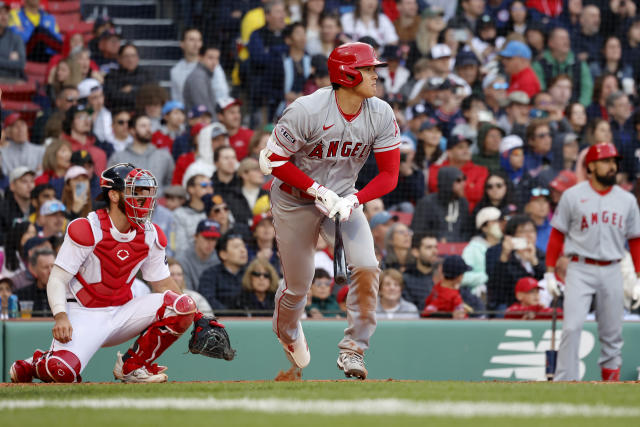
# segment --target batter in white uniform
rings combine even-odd
[[[579,345],[583,324],[594,296],[601,349],[599,360],[603,381],[618,381],[620,377],[622,338],[623,302],[623,285],[620,264],[628,240],[637,275],[640,275],[640,214],[635,196],[615,185],[618,153],[614,145],[609,143],[600,143],[589,148],[585,158],[590,180],[578,184],[563,193],[552,220],[552,230],[547,249],[547,289],[556,296],[560,294],[553,270],[564,242],[564,252],[571,261],[567,270],[564,303],[564,316],[561,342],[559,346],[557,368],[554,379],[558,381],[576,381],[581,379],[579,367]],[[640,283],[634,289],[635,309],[640,305]]]
[[[333,242],[333,219],[338,213],[343,224],[341,228],[351,280],[347,302],[348,326],[339,345],[338,367],[347,375],[365,379],[367,374],[363,357],[376,326],[375,311],[377,299],[379,268],[375,255],[372,235],[361,205],[393,190],[398,182],[400,133],[389,104],[375,97],[377,76],[374,67],[387,65],[377,60],[373,47],[363,43],[350,43],[335,48],[327,62],[333,87],[323,88],[292,103],[284,112],[260,157],[261,170],[266,174],[272,173],[276,177],[271,188],[271,201],[278,248],[283,267],[284,280],[276,294],[273,328],[291,362],[300,369],[306,367],[311,359],[300,321],[314,273],[314,253],[319,232],[329,243]],[[358,173],[373,150],[380,173],[359,192],[354,186]]]

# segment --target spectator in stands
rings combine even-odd
[[[435,235],[421,233],[417,233],[412,236],[412,245],[411,252],[416,261],[415,264],[409,265],[403,274],[404,287],[402,293],[403,298],[417,306],[419,310],[423,310],[425,299],[430,293],[434,283],[434,277],[438,264],[438,249],[437,245],[438,241]]]
[[[64,133],[62,137],[70,143],[71,151],[84,150],[90,153],[94,163],[96,174],[100,175],[106,167],[107,161],[107,154],[96,139],[91,133],[92,125],[90,111],[87,107],[81,104],[70,108],[66,113],[63,128]]]
[[[301,22],[305,29],[307,43],[306,44],[306,51],[311,55],[322,54],[321,23],[322,17],[325,16],[325,0],[313,0],[305,2],[302,7],[302,17]]]
[[[14,285],[12,280],[6,277],[2,277],[0,280],[0,318],[4,319],[8,318],[10,314],[8,309],[9,309],[9,300],[13,294],[14,289]],[[11,314],[13,317],[13,312]]]
[[[119,68],[119,53],[121,42],[121,35],[113,27],[105,30],[97,37],[97,42],[98,52],[92,55],[94,60],[99,67],[100,73],[104,76]]]
[[[510,92],[507,98],[507,105],[505,110],[506,114],[499,119],[497,123],[507,135],[515,134],[524,139],[526,132],[526,126],[528,125],[530,118],[530,105],[529,107],[530,99],[529,97],[525,92],[519,91]]]
[[[585,4],[582,9],[579,22],[579,30],[572,34],[571,42],[574,48],[574,52],[579,60],[589,63],[595,62],[599,62],[601,55],[600,49],[603,45],[603,38],[600,29],[601,16],[599,7],[594,4]]]
[[[33,277],[33,281],[29,285],[15,292],[20,301],[33,301],[33,317],[52,317],[47,296],[47,285],[51,271],[53,267],[55,259],[55,255],[52,250],[44,249],[36,250],[29,258],[28,263],[28,269]]]
[[[482,193],[485,181],[489,172],[484,166],[477,165],[471,161],[471,152],[470,147],[472,142],[466,135],[458,135],[450,137],[447,143],[447,157],[445,161],[440,164],[431,165],[429,169],[429,191],[434,192],[439,191],[439,170],[441,167],[450,166],[460,170],[464,175],[465,180],[464,193],[470,210],[472,210],[482,197]]]
[[[437,192],[427,195],[418,202],[410,228],[417,233],[427,232],[436,234],[439,240],[445,242],[463,242],[468,240],[472,231],[468,229],[469,219],[469,210],[468,203],[464,196],[465,176],[459,168],[445,166],[438,169],[438,176]]]
[[[212,113],[208,111],[206,105],[199,105],[192,108],[187,115],[187,127],[188,131],[177,137],[174,141],[172,152],[174,159],[179,159],[182,154],[188,153],[198,144],[192,144],[192,139],[196,138],[196,137],[199,132],[199,128],[197,131],[193,128],[199,124],[201,125],[200,129],[212,123]]]
[[[590,121],[596,118],[604,118],[605,120],[609,120],[606,104],[606,100],[611,94],[620,90],[617,77],[611,74],[603,74],[595,80],[592,103],[587,108],[587,116],[589,121]]]
[[[184,205],[187,199],[187,193],[185,188],[181,186],[177,185],[172,185],[165,188],[163,195],[165,202],[165,207],[170,210],[173,211],[180,207]]]
[[[308,39],[306,51],[311,55],[321,54],[328,57],[332,50],[340,44],[349,40],[347,36],[342,33],[342,29],[340,19],[338,15],[330,13],[326,13],[321,16],[320,23],[320,39],[318,45],[313,45]],[[307,30],[307,38],[309,38],[309,33]]]
[[[549,217],[550,211],[550,190],[544,187],[533,187],[529,193],[529,199],[524,208],[524,213],[528,215],[535,224],[537,237],[536,242],[536,248],[545,254],[548,241],[551,230],[551,226]]]
[[[504,108],[507,103],[507,90],[509,87],[505,76],[496,72],[487,75],[482,81],[482,92],[484,96],[484,101],[496,120],[500,120],[505,113]]]
[[[101,193],[100,179],[95,172],[95,168],[90,154],[85,150],[79,150],[72,153],[71,158],[71,165],[80,166],[84,168],[87,172],[89,179],[90,190],[91,194],[90,196],[90,200],[95,200],[97,196]]]
[[[139,88],[138,92],[135,98],[136,111],[147,115],[151,121],[151,129],[152,133],[160,129],[162,118],[162,108],[169,99],[167,91],[156,83],[149,84],[145,84]]]
[[[184,133],[186,116],[184,105],[180,102],[171,100],[166,102],[162,109],[162,118],[163,123],[160,128],[152,134],[152,144],[160,149],[166,149],[171,153],[175,138]]]
[[[33,223],[37,223],[40,208],[47,200],[56,199],[55,188],[49,183],[44,184],[36,185],[31,193],[31,201],[32,211],[28,218],[29,222]]]
[[[556,27],[550,31],[546,49],[542,55],[543,58],[533,64],[533,68],[540,82],[543,91],[554,77],[560,74],[566,74],[570,76],[573,83],[572,98],[572,102],[578,101],[584,105],[588,105],[591,99],[593,90],[593,80],[587,64],[576,57],[572,50],[569,35],[566,29],[560,27]]]
[[[195,152],[185,154],[182,160],[184,167],[188,161],[190,162],[184,171],[183,176],[190,175],[192,170],[198,170],[199,172],[209,176],[213,175],[216,170],[214,159],[214,154],[217,149],[224,146],[229,148],[229,137],[225,127],[219,121],[202,128],[194,140]],[[198,125],[191,129],[197,129]],[[184,184],[185,180],[183,177],[182,181]]]
[[[424,175],[428,177],[430,166],[436,163],[443,153],[440,143],[442,138],[442,132],[438,126],[438,122],[432,118],[428,118],[420,125],[417,141],[417,147],[414,159],[415,165],[422,171]]]
[[[470,51],[461,51],[456,55],[455,62],[455,66],[454,70],[455,74],[461,77],[471,88],[473,93],[477,93],[481,87],[480,63],[476,54]]]
[[[634,77],[636,77],[640,71],[640,17],[635,17],[630,23],[626,31],[621,34],[621,40],[623,43],[623,56],[632,67],[634,73]]]
[[[34,182],[35,172],[27,167],[23,166],[19,166],[10,171],[9,177],[9,189],[12,191],[4,199],[0,201],[0,241],[4,241],[4,237],[14,224],[14,219],[20,219],[27,220],[30,207],[30,194],[35,185]]]
[[[20,36],[9,28],[9,7],[4,1],[0,1],[0,81],[7,83],[11,83],[20,80],[24,80],[24,71],[26,60],[25,48],[24,43]]]
[[[587,179],[587,172],[584,164],[584,160],[589,147],[589,146],[604,142],[609,142],[613,141],[613,136],[609,122],[602,118],[597,118],[593,119],[590,119],[587,125],[585,135],[585,141],[588,145],[580,151],[576,165],[576,175],[579,183]]]
[[[242,126],[242,115],[240,106],[243,105],[239,99],[228,98],[221,98],[217,100],[217,115],[218,121],[224,125],[229,135],[229,142],[236,152],[237,160],[243,160],[249,153],[249,144],[254,133],[251,129]]]
[[[523,277],[516,282],[515,291],[515,297],[517,302],[508,307],[505,314],[505,318],[526,320],[539,319],[547,319],[552,318],[553,308],[545,307],[540,304],[540,296],[539,292],[542,287],[536,279],[532,277]],[[558,317],[562,319],[562,309],[558,307],[557,312]]]
[[[260,170],[258,161],[252,158],[246,158],[240,162],[237,173],[238,177],[242,180],[241,192],[247,202],[246,209],[252,212],[259,197],[262,197],[269,194],[263,187],[264,183],[264,176]]]
[[[369,223],[376,214],[385,210],[384,204],[381,198],[377,198],[371,200],[363,205],[363,212]]]
[[[418,14],[418,2],[415,0],[397,0],[396,5],[399,16],[393,23],[398,37],[399,44],[404,45],[408,45],[416,39],[421,20]]]
[[[544,253],[535,247],[537,236],[535,223],[526,215],[514,215],[506,224],[502,242],[488,249],[486,255],[486,268],[489,279],[487,283],[487,309],[501,312],[514,302],[514,288],[517,281],[522,277],[531,276],[538,280],[542,279],[546,269],[544,263]]]
[[[148,170],[154,175],[158,183],[158,192],[162,192],[163,187],[171,184],[171,179],[174,169],[174,162],[172,157],[167,150],[157,149],[151,142],[151,120],[144,114],[140,114],[130,119],[129,128],[134,140],[132,144],[126,147],[125,150],[115,153],[109,158],[109,165],[113,165],[119,163],[133,163],[136,167]]]
[[[35,184],[38,185],[50,183],[54,188],[57,198],[61,198],[64,184],[64,177],[71,164],[71,160],[72,152],[71,145],[67,140],[61,139],[55,139],[46,147],[42,163],[43,173],[35,179]]]
[[[49,102],[53,101],[60,92],[66,85],[75,87],[76,85],[71,83],[72,75],[71,59],[69,57],[58,62],[50,71],[47,77],[45,90]]]
[[[401,89],[406,83],[408,81],[411,74],[409,70],[401,63],[402,59],[402,52],[398,46],[392,45],[387,45],[382,52],[382,58],[387,62],[388,66],[380,69],[381,70],[377,73],[382,80],[387,96],[393,96],[399,93]]]
[[[509,5],[509,20],[506,26],[506,30],[503,34],[508,34],[515,33],[524,36],[526,30],[531,19],[524,1],[516,0]]]
[[[52,199],[45,202],[40,209],[37,226],[38,230],[38,236],[47,239],[51,237],[63,237],[66,226],[66,207],[62,202],[56,199]]]
[[[616,91],[607,97],[606,102],[607,110],[610,121],[610,125],[614,143],[620,152],[624,146],[632,146],[635,139],[635,131],[632,119],[633,108],[628,95],[621,91]]]
[[[62,38],[58,26],[54,17],[40,8],[40,0],[24,0],[23,7],[11,10],[9,16],[10,26],[13,31],[20,36],[26,48],[26,53],[28,61],[42,62],[47,63],[51,56],[61,51],[62,47]]]
[[[473,34],[477,34],[477,25],[480,17],[485,13],[486,7],[485,0],[462,0],[460,3],[461,8],[460,12],[457,16],[450,20],[448,26],[459,29],[468,29]]]
[[[430,119],[435,127],[438,122],[434,119],[428,118],[429,112],[426,106],[420,102],[411,107],[407,115],[407,125],[401,136],[409,138],[417,147],[418,134],[421,130],[422,125],[426,120]]]
[[[186,109],[190,110],[196,106],[201,105],[205,105],[208,111],[212,112],[216,110],[216,100],[219,95],[215,93],[212,84],[212,80],[214,76],[214,71],[219,65],[220,55],[220,51],[217,47],[211,46],[203,46],[200,50],[200,55],[198,63],[186,79],[183,90],[183,97]]]
[[[385,241],[386,241],[386,236],[390,226],[398,220],[398,216],[392,216],[388,211],[382,210],[373,215],[369,221],[374,241],[374,246],[377,258],[380,262],[385,257],[387,253]]]
[[[459,255],[452,255],[445,258],[442,265],[442,272],[443,276],[442,280],[434,285],[428,297],[426,298],[423,311],[421,313],[421,317],[451,317],[454,319],[462,319],[467,317],[467,309],[460,294],[460,285],[463,279],[463,275],[471,269]]]
[[[250,111],[251,117],[250,123],[252,128],[265,121],[264,117],[261,117],[261,109],[266,108],[266,121],[271,122],[274,118],[275,111],[282,97],[283,83],[281,79],[277,80],[274,76],[281,76],[282,62],[282,57],[288,50],[282,33],[286,25],[285,20],[285,7],[282,0],[272,0],[264,3],[264,9],[266,24],[252,33],[248,42],[249,59],[248,63],[249,69],[247,76],[249,88],[249,98],[251,105]]]
[[[248,224],[251,217],[251,212],[247,210],[247,203],[242,191],[242,181],[236,172],[238,163],[236,157],[235,150],[231,147],[227,145],[217,148],[214,152],[214,162],[216,169],[212,177],[212,182],[216,193],[221,195],[227,203],[237,223]]]
[[[126,110],[119,109],[114,111],[112,114],[112,130],[111,135],[107,137],[107,142],[111,144],[114,152],[123,152],[127,147],[133,143],[133,137],[129,131],[129,123],[131,119],[131,113]]]
[[[183,253],[193,246],[193,237],[200,221],[206,218],[205,207],[203,196],[213,194],[213,190],[209,176],[201,174],[194,174],[187,179],[186,186],[186,191],[188,195],[188,203],[174,210],[173,214],[176,222],[176,242],[175,240],[176,253]]]
[[[547,119],[536,119],[531,121],[527,129],[527,144],[525,149],[524,170],[533,177],[537,177],[546,170],[551,169],[557,171],[561,170],[562,166],[562,159],[552,150],[553,146],[552,144],[553,140],[549,123]],[[551,175],[555,176],[555,172]]]
[[[631,63],[634,59],[633,57],[623,59],[622,52],[623,54],[621,39],[613,35],[609,35],[602,46],[602,53],[599,61],[594,61],[590,62],[590,70],[594,79],[606,73],[615,75],[624,88],[627,94],[632,94],[634,91],[634,71]]]
[[[357,0],[354,12],[349,12],[341,16],[341,22],[344,32],[353,40],[358,40],[363,37],[367,36],[371,37],[381,46],[397,44],[399,39],[394,26],[391,21],[382,11],[380,5],[377,0]]]
[[[382,261],[383,268],[393,268],[398,270],[404,272],[408,266],[412,265],[414,261],[411,251],[411,246],[413,231],[404,224],[399,222],[394,222],[389,228],[385,236],[385,255]]]
[[[272,316],[275,308],[275,292],[278,286],[278,274],[270,263],[263,259],[257,258],[250,262],[242,278],[242,289],[235,303],[233,308],[244,310],[248,316]],[[258,310],[261,313],[251,313]]]
[[[570,126],[573,133],[577,135],[578,141],[583,142],[585,141],[585,134],[587,121],[587,117],[586,108],[581,104],[576,102],[569,105],[565,111],[565,116]]]
[[[561,74],[552,79],[548,89],[548,93],[551,98],[551,104],[547,108],[549,114],[549,118],[554,121],[561,122],[564,116],[564,112],[570,103],[572,94],[572,82],[569,76]],[[540,92],[536,98],[536,103],[538,100],[538,96],[541,96]]]
[[[182,291],[184,293],[193,298],[199,311],[206,316],[213,316],[214,314],[208,302],[201,294],[194,290],[186,287],[184,271],[180,262],[173,258],[168,258],[167,263],[169,267],[170,275]]]
[[[105,98],[102,86],[98,80],[92,78],[88,78],[80,82],[78,86],[78,94],[79,102],[83,103],[91,109],[92,131],[98,140],[104,143],[113,138],[113,129],[112,114],[104,105]],[[104,151],[111,151],[110,147]]]
[[[7,175],[15,168],[19,166],[25,166],[34,171],[40,171],[42,160],[44,153],[44,147],[33,144],[29,141],[29,133],[26,121],[21,117],[19,113],[12,113],[5,118],[3,127],[6,138],[6,145],[0,147],[0,154],[3,174]]]
[[[184,274],[184,279],[187,289],[198,290],[199,282],[200,277],[205,270],[220,263],[220,260],[215,252],[216,244],[221,235],[218,224],[213,221],[206,219],[202,219],[196,226],[193,245],[189,245],[179,252],[176,258],[182,267]]]
[[[486,271],[486,260],[485,258],[487,249],[497,244],[501,241],[503,233],[500,224],[500,220],[502,216],[501,210],[495,207],[484,207],[478,213],[475,218],[475,225],[477,233],[463,250],[462,257],[467,264],[471,267],[471,270],[464,274],[461,286],[467,287],[473,294],[479,297],[486,293],[486,285],[488,278]]]
[[[482,122],[479,127],[477,143],[478,153],[472,156],[472,160],[474,164],[485,167],[491,173],[501,170],[499,149],[501,141],[504,136],[503,130],[499,127],[489,122]]]
[[[71,107],[76,105],[78,100],[78,89],[73,86],[66,86],[65,84],[57,94],[55,100],[54,109],[50,112],[44,112],[43,114],[36,118],[32,130],[32,141],[36,144],[44,144],[46,130],[56,122],[62,123],[66,113]]]
[[[95,57],[99,54],[99,50],[98,45],[100,35],[104,32],[115,28],[112,19],[104,13],[99,15],[94,22],[92,32],[92,37],[88,44],[91,51],[92,56]]]
[[[541,90],[541,85],[537,75],[531,65],[532,55],[531,49],[524,43],[516,40],[512,40],[507,43],[503,50],[499,51],[500,60],[505,72],[509,77],[509,86],[506,93],[520,91],[525,93],[531,98]]]
[[[214,194],[212,195],[208,195],[203,198],[205,205],[204,211],[208,218],[218,223],[222,234],[229,232],[231,230],[235,230],[235,221],[228,206],[222,196],[218,194]],[[244,233],[242,235],[243,239],[247,240],[250,238],[247,234],[247,227],[245,224],[244,227],[237,231]]]
[[[413,145],[408,137],[401,137],[400,152],[400,167],[398,180],[398,184],[394,190],[383,197],[384,204],[391,210],[397,210],[407,212],[413,212],[415,204],[425,195],[425,178],[422,170],[415,166],[414,160],[416,152]]]
[[[387,319],[415,319],[419,318],[418,310],[416,305],[406,300],[402,297],[404,285],[403,280],[403,276],[401,272],[395,269],[385,269],[380,276],[380,281],[379,296],[376,311],[376,320]]]
[[[498,209],[503,213],[512,211],[516,209],[515,204],[515,196],[512,182],[503,171],[498,171],[490,174],[485,182],[483,196],[481,200],[476,206],[471,217],[474,221],[481,209],[488,207],[494,207]]]
[[[277,250],[277,246],[275,236],[275,230],[273,226],[273,221],[270,212],[264,212],[253,216],[250,229],[252,233],[252,238],[247,247],[248,251],[249,260],[259,258],[269,262],[280,275],[281,272],[280,260]]]
[[[28,279],[26,263],[23,255],[23,249],[26,242],[37,235],[37,230],[34,224],[25,220],[17,220],[6,233],[2,232],[3,243],[2,252],[4,260],[2,265],[1,276],[9,278],[14,282],[14,291],[27,285]]]
[[[137,47],[133,44],[129,42],[124,44],[119,48],[118,55],[119,68],[113,70],[108,73],[105,79],[104,88],[107,106],[111,109],[122,108],[132,111],[136,105],[136,95],[139,89],[144,85],[154,82],[153,76],[147,71],[143,69],[139,66],[139,56]]]
[[[72,220],[78,218],[84,218],[92,209],[92,202],[91,191],[88,172],[83,166],[71,166],[67,171],[65,175],[65,183],[62,194],[62,202],[66,208],[67,219]]]
[[[205,297],[211,306],[219,316],[221,310],[233,308],[234,304],[242,289],[241,281],[246,269],[248,259],[246,246],[241,236],[237,234],[229,233],[225,233],[219,239],[216,245],[216,251],[221,261],[221,263],[205,270],[202,274],[199,281],[198,291]]]
[[[415,76],[415,67],[420,59],[428,56],[433,46],[438,43],[439,34],[444,30],[447,24],[444,18],[444,11],[435,5],[422,10],[421,17],[422,18],[415,37],[410,44],[406,67],[414,71]],[[407,98],[412,100],[412,96]]]
[[[306,39],[306,33],[304,27],[301,23],[294,23],[287,26],[283,31],[284,41],[288,47],[288,51],[283,57],[283,64],[282,71],[279,71],[277,75],[272,76],[273,79],[284,80],[283,91],[278,98],[280,104],[276,112],[277,117],[281,115],[286,107],[288,105],[303,95],[304,84],[310,76],[312,71],[311,66],[311,57],[305,53]]]
[[[316,267],[311,287],[311,304],[306,308],[310,318],[336,317],[340,317],[340,309],[335,297],[332,293],[333,282],[329,273],[326,270]]]
[[[83,80],[89,78],[95,79],[100,83],[104,82],[104,77],[98,70],[97,66],[90,58],[90,52],[88,49],[80,47],[79,51],[72,52],[69,58],[71,67],[71,76],[69,82],[70,84],[75,85],[79,84]]]
[[[187,78],[197,65],[199,60],[199,53],[202,46],[202,33],[196,28],[186,28],[182,33],[180,45],[183,52],[183,58],[171,68],[170,74],[171,80],[171,99],[178,102],[184,103],[183,96],[184,85]]]

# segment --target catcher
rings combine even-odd
[[[11,382],[31,382],[34,377],[46,382],[80,382],[82,371],[99,348],[118,345],[138,336],[132,347],[123,355],[118,352],[113,372],[115,378],[127,383],[158,383],[167,381],[166,367],[152,363],[198,319],[189,347],[192,352],[231,360],[234,354],[223,326],[212,319],[205,318],[199,313],[193,300],[181,292],[171,277],[165,259],[166,238],[161,229],[150,221],[156,202],[157,181],[150,172],[128,164],[117,164],[105,170],[101,176],[102,193],[99,197],[107,202],[107,208],[92,212],[85,218],[76,219],[70,223],[47,284],[48,300],[54,316],[53,341],[49,351],[36,350],[31,358],[14,362],[10,369]],[[154,292],[134,299],[130,288],[139,269]]]

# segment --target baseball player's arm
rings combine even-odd
[[[382,197],[395,189],[398,180],[400,161],[400,150],[397,148],[392,150],[375,153],[375,157],[379,173],[361,190],[355,194],[360,204],[363,204],[374,199]]]
[[[632,258],[635,271],[637,276],[640,277],[640,237],[638,238],[633,238],[628,240],[630,252]]]
[[[562,232],[557,229],[553,227],[552,228],[548,242],[546,253],[546,261],[547,271],[552,272],[554,271],[557,260],[561,253],[563,248],[565,236]]]
[[[67,285],[73,277],[73,274],[66,271],[57,265],[54,265],[50,274],[47,286],[47,296],[49,304],[55,320],[55,324],[52,330],[53,337],[61,343],[65,343],[71,340],[73,330],[66,313],[66,293]]]
[[[182,294],[183,293],[179,286],[176,283],[173,278],[169,276],[164,279],[156,281],[150,281],[149,284],[153,292],[157,293],[161,293],[165,291],[169,290],[173,291],[178,294]]]

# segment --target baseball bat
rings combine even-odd
[[[334,251],[334,280],[336,284],[343,285],[347,283],[346,260],[343,241],[341,233],[341,227],[338,213],[335,218],[335,228]]]
[[[557,354],[555,338],[556,333],[557,315],[557,307],[558,297],[554,296],[552,304],[553,308],[552,317],[552,330],[550,350],[545,351],[546,363],[545,367],[546,375],[548,381],[553,381],[555,373],[556,368]]]

